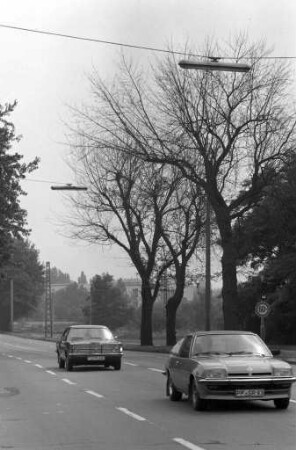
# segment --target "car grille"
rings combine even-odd
[[[117,345],[111,344],[100,344],[94,343],[96,344],[78,345],[73,345],[73,353],[80,354],[89,354],[87,355],[96,354],[106,354],[116,352],[117,348]]]
[[[250,372],[233,373],[229,372],[229,377],[258,377],[271,376],[272,374],[272,372],[270,371],[266,372],[256,372],[248,373]]]

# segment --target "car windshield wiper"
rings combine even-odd
[[[209,351],[205,352],[198,352],[193,355],[194,356],[198,356],[215,355],[224,355],[228,353],[224,352],[212,351]]]
[[[261,356],[265,356],[264,354],[252,352],[250,351],[234,351],[236,352],[232,352],[226,353],[231,356],[236,355],[244,355]]]

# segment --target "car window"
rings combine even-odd
[[[65,341],[69,332],[69,330],[67,327],[66,331],[65,329],[61,336],[61,339],[59,340],[64,341]]]
[[[109,329],[107,328],[71,328],[69,334],[69,339],[73,341],[74,340],[82,340],[95,339],[108,340],[112,340],[114,339],[113,335]]]
[[[176,346],[173,346],[170,352],[173,355],[178,355],[180,350],[180,348],[184,340],[184,338],[182,338],[182,339],[178,341],[175,345]]]
[[[213,354],[231,354],[229,355],[238,354],[258,354],[266,356],[270,356],[270,353],[268,349],[258,336],[246,334],[230,334],[221,335],[217,334],[197,336],[194,342],[192,350],[192,355]]]
[[[190,356],[189,355],[192,339],[192,335],[188,336],[186,336],[182,345],[180,351],[179,355],[182,357],[186,358]]]

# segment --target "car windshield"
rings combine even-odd
[[[271,353],[262,340],[257,336],[249,334],[216,334],[208,335],[197,336],[194,343],[192,353],[194,355],[222,354],[233,355],[250,355],[271,356]]]
[[[69,332],[68,339],[71,340],[84,340],[95,339],[108,340],[112,340],[114,339],[113,335],[109,329],[107,328],[72,328]]]

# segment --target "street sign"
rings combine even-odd
[[[255,314],[258,316],[263,318],[268,316],[269,314],[271,309],[270,304],[265,301],[259,301],[255,306]]]

